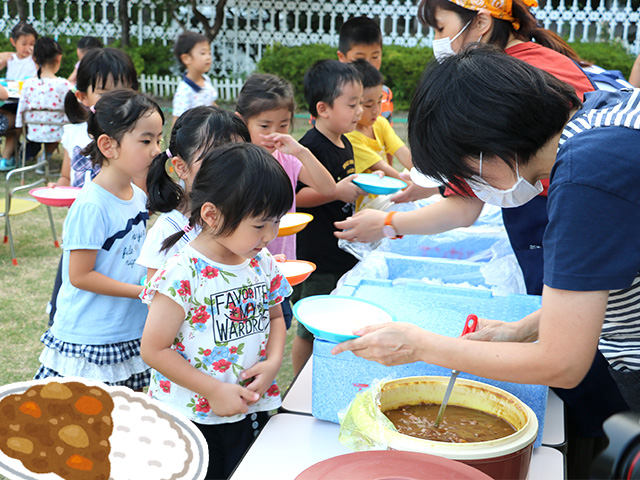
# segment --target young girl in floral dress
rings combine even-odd
[[[209,446],[209,462],[207,478],[225,478],[229,476],[267,419],[269,411],[280,406],[279,390],[274,380],[281,365],[286,337],[286,330],[280,304],[291,292],[291,287],[279,271],[275,260],[265,247],[277,235],[280,219],[290,208],[294,197],[290,181],[281,165],[262,148],[251,144],[237,143],[222,146],[205,154],[190,193],[189,223],[183,230],[169,237],[162,247],[169,248],[194,226],[201,226],[202,232],[158,270],[143,292],[142,297],[150,306],[141,346],[142,358],[153,368],[149,394],[190,418],[202,432]]]

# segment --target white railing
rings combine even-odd
[[[139,76],[140,90],[146,93],[163,98],[169,98],[173,96],[181,79],[180,77],[167,75],[163,76],[157,75],[148,75],[142,74]],[[228,102],[236,99],[243,84],[243,79],[238,79],[225,78],[223,79],[212,79],[212,84],[217,89],[219,100]]]
[[[337,45],[339,28],[344,21],[352,16],[366,15],[378,21],[382,27],[384,43],[410,46],[431,45],[431,32],[419,24],[416,17],[418,0],[228,0],[222,29],[212,44],[215,61],[210,75],[220,78],[238,78],[246,75],[254,69],[266,47],[276,44],[291,46],[319,43]],[[579,6],[578,0],[553,0],[558,6],[553,6],[550,0],[540,0],[540,6],[533,10],[540,22],[546,27],[573,41],[619,40],[632,54],[640,53],[640,37],[637,32],[640,21],[640,9],[633,9],[631,0],[587,0],[584,7]],[[28,8],[28,20],[39,32],[54,36],[74,36],[91,35],[101,37],[106,43],[121,36],[119,16],[119,0],[26,0]],[[131,42],[141,44],[148,40],[157,40],[170,45],[181,31],[180,24],[173,19],[164,5],[155,0],[128,0]],[[0,33],[7,36],[17,21],[14,0],[0,0]],[[199,0],[203,13],[215,15],[215,0]],[[191,12],[189,8],[177,9],[183,23],[190,24]],[[172,90],[171,83],[161,87],[159,82],[150,86],[164,92]]]

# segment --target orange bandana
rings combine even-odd
[[[512,16],[512,0],[449,0],[453,3],[468,10],[478,11],[482,9],[487,9],[492,17],[508,21],[512,23],[514,29],[518,30],[520,26],[519,22]],[[529,7],[535,7],[539,5],[536,0],[523,0],[524,4]]]

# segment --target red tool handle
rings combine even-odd
[[[469,333],[474,332],[476,331],[478,324],[478,318],[475,314],[470,314],[467,318],[461,336],[464,336]]]

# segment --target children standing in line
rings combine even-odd
[[[291,84],[282,78],[268,74],[253,74],[245,83],[239,94],[236,111],[246,122],[253,143],[263,147],[276,158],[286,171],[294,192],[299,180],[323,196],[332,197],[335,193],[336,184],[332,176],[313,154],[289,135],[295,109],[295,101]],[[274,239],[267,248],[273,255],[283,255],[287,259],[296,260],[296,234]],[[288,297],[282,305],[286,326],[291,327],[292,313]],[[295,197],[290,211],[295,213],[296,205]]]
[[[370,63],[378,70],[380,70],[382,58],[383,39],[379,25],[373,20],[366,16],[352,18],[343,24],[339,33],[339,48],[337,53],[338,59],[342,62],[352,62],[358,59],[364,59]],[[381,109],[381,113],[392,125],[393,107],[393,95],[391,89],[383,84],[383,95]]]
[[[362,115],[361,100],[363,89],[359,75],[352,65],[332,60],[322,60],[313,65],[306,73],[304,79],[304,93],[311,113],[316,119],[315,126],[304,135],[300,142],[316,156],[330,173],[337,184],[334,196],[324,196],[299,181],[296,198],[298,210],[313,215],[314,219],[304,230],[297,234],[297,255],[316,264],[316,269],[307,280],[297,287],[294,297],[298,299],[313,295],[330,293],[341,276],[354,266],[357,260],[353,256],[339,248],[333,233],[333,222],[344,219],[352,213],[355,200],[365,192],[352,183],[351,175],[355,173],[353,149],[344,134],[353,130]],[[292,361],[295,374],[300,371],[312,352],[313,335],[299,323],[292,347]]]
[[[133,178],[144,178],[153,158],[159,154],[164,118],[160,107],[148,97],[133,91],[121,89],[107,93],[92,108],[88,121],[88,130],[93,140],[85,150],[94,163],[103,165],[100,173],[82,189],[65,220],[63,230],[63,281],[58,298],[58,308],[53,326],[40,338],[45,346],[40,358],[41,365],[35,379],[56,376],[77,376],[140,390],[149,383],[149,370],[138,353],[147,310],[138,297],[142,290],[140,283],[145,271],[135,263],[145,237],[147,216],[145,193],[132,183]]]
[[[23,86],[16,116],[16,127],[20,128],[23,124],[23,115],[26,111],[25,119],[29,122],[26,134],[28,141],[39,143],[45,143],[45,159],[50,160],[52,154],[60,141],[62,133],[62,125],[58,126],[34,123],[40,121],[61,123],[68,120],[64,112],[64,98],[71,88],[70,84],[66,79],[55,76],[61,66],[62,50],[58,42],[49,37],[41,37],[35,42],[33,56],[39,66],[37,76],[26,80]],[[48,112],[38,112],[32,110],[44,110],[52,110]]]
[[[79,65],[83,58],[89,50],[97,48],[103,48],[103,44],[98,38],[90,36],[83,36],[78,42],[76,50],[77,55],[78,59],[71,74],[68,79],[71,84],[76,84],[77,78],[77,72]]]
[[[174,246],[168,249],[162,249],[164,240],[171,235],[181,231],[189,224],[190,206],[189,197],[194,179],[201,166],[200,160],[208,152],[222,145],[233,142],[250,142],[251,138],[243,121],[235,115],[212,106],[198,106],[187,111],[180,116],[172,129],[169,148],[154,159],[147,176],[148,205],[149,211],[162,213],[148,232],[137,263],[147,268],[147,279],[151,278],[167,259],[174,255],[200,233],[200,227],[196,226],[188,231]],[[169,159],[179,178],[184,182],[184,187],[175,182],[167,173],[166,164]]]
[[[276,261],[264,247],[277,235],[280,218],[290,209],[293,197],[290,181],[279,163],[261,147],[245,143],[234,143],[207,152],[192,186],[189,227],[202,226],[202,233],[163,265],[145,288],[142,297],[150,306],[141,346],[142,358],[153,368],[149,394],[184,414],[202,431],[209,448],[208,478],[221,479],[229,476],[268,418],[268,411],[280,406],[280,393],[274,380],[281,364],[287,337],[280,304],[292,289],[278,269]],[[183,236],[182,230],[167,239],[169,247]]]
[[[218,95],[209,78],[206,74],[211,67],[212,61],[210,41],[204,35],[188,31],[181,34],[177,39],[174,48],[174,54],[181,65],[186,71],[174,95],[173,102],[173,123],[175,123],[178,117],[187,110],[196,106],[214,106]]]
[[[32,56],[35,43],[38,36],[36,31],[31,25],[20,21],[12,30],[10,36],[10,43],[17,50],[13,52],[6,52],[0,53],[0,69],[6,68],[5,76],[7,80],[23,81],[36,75],[38,68]],[[16,139],[20,132],[15,131],[17,103],[4,104],[0,110],[0,114],[7,119],[4,150],[0,162],[0,171],[7,171],[15,168],[16,162],[14,156]]]

